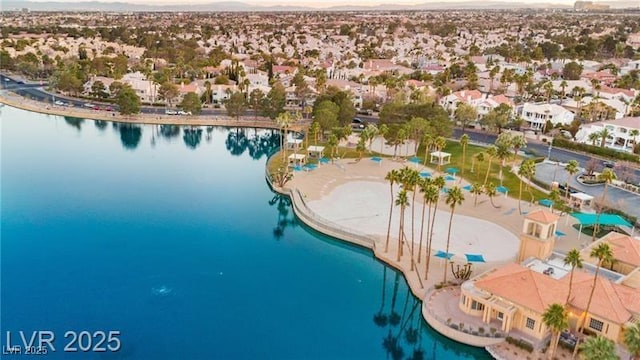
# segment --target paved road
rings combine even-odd
[[[587,162],[591,160],[591,156],[570,151],[552,146],[550,154],[551,154],[550,158],[554,161],[559,161],[563,163],[567,163],[571,160],[577,160],[582,168],[586,167]],[[497,138],[497,134],[467,130],[466,133],[472,141],[487,144],[493,144]],[[528,139],[526,150],[534,152],[538,156],[548,157],[549,153],[549,144],[541,143]],[[462,129],[454,129],[453,138],[459,138],[462,134]],[[640,169],[636,169],[634,183],[640,183]],[[604,168],[603,161],[599,161],[599,164],[595,171],[600,171]]]
[[[21,96],[28,97],[34,100],[52,103],[56,101],[62,101],[75,107],[82,107],[88,103],[100,106],[103,109],[110,105],[116,111],[118,111],[118,107],[112,104],[96,102],[96,101],[72,98],[50,93],[44,90],[45,83],[33,84],[35,83],[25,83],[19,79],[0,74],[0,86],[6,90],[13,92]],[[222,109],[206,108],[201,111],[201,115],[216,116],[227,116],[226,110]],[[164,114],[165,107],[141,106],[141,112],[147,114]],[[356,116],[367,122],[378,123],[378,118],[372,116],[361,115]],[[249,110],[247,116],[253,116],[253,111]]]
[[[640,195],[636,194],[612,186],[608,186],[606,203],[621,210],[630,215],[640,218]],[[541,163],[536,166],[535,178],[541,181],[550,184],[553,180],[562,183],[567,181],[568,174],[563,167],[548,163]],[[583,185],[576,180],[576,174],[570,178],[569,183],[571,187],[592,196],[598,201],[601,197],[604,189],[604,185]]]

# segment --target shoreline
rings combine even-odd
[[[215,126],[272,129],[279,129],[278,125],[269,118],[259,117],[258,119],[243,117],[237,120],[226,116],[203,116],[201,115],[193,117],[184,116],[149,114],[139,114],[127,116],[116,113],[99,110],[87,110],[80,108],[59,106],[28,99],[13,93],[0,91],[0,103],[9,106],[28,111],[51,115],[70,117],[135,124],[164,125],[199,126]],[[301,121],[298,125],[290,127],[290,130],[295,131],[305,127],[310,120],[306,119]]]

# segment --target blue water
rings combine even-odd
[[[304,227],[296,220],[286,198],[275,196],[263,180],[266,157],[278,141],[270,131],[249,129],[193,128],[124,125],[36,114],[4,106],[1,110],[1,235],[0,336],[5,347],[7,330],[12,333],[12,346],[18,342],[18,331],[50,330],[54,333],[56,350],[45,358],[49,359],[485,359],[486,352],[450,341],[431,330],[421,318],[419,302],[411,296],[403,276],[374,259],[371,252],[333,240]],[[65,331],[120,331],[121,349],[114,353],[79,352],[65,353]],[[5,354],[2,358],[21,358]]]

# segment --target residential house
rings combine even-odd
[[[605,141],[605,147],[627,152],[632,152],[635,144],[640,140],[640,136],[634,136],[635,132],[633,130],[640,132],[640,117],[627,117],[610,121],[597,122],[583,125],[576,135],[576,141],[583,143],[593,143],[588,137],[593,133],[602,133],[603,129],[608,129],[609,135]]]
[[[440,99],[440,105],[446,110],[453,114],[460,103],[465,103],[476,107],[484,100],[483,95],[480,91],[476,90],[460,90],[462,91],[457,91]]]
[[[528,126],[530,128],[536,130],[543,130],[545,127],[548,120],[555,126],[556,124],[569,125],[574,120],[575,114],[561,106],[554,104],[541,104],[525,103],[522,108],[521,112],[521,116]]]

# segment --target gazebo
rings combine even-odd
[[[303,141],[302,139],[288,138],[286,144],[287,149],[290,150],[299,150]]]
[[[577,211],[583,212],[586,210],[590,210],[591,208],[594,197],[590,195],[583,193],[579,192],[577,193],[570,194],[570,199],[569,203],[571,207]]]
[[[325,147],[323,146],[310,146],[307,148],[308,156],[311,158],[322,158],[324,155],[324,151]]]
[[[290,166],[300,166],[305,164],[306,162],[306,155],[302,154],[292,154],[288,156],[288,161]]]
[[[450,162],[450,160],[451,154],[449,153],[439,151],[435,151],[435,152],[430,153],[431,158],[430,162],[433,164],[443,165],[451,163]]]

